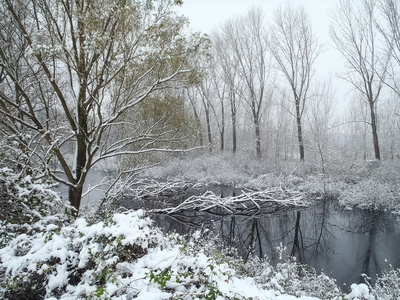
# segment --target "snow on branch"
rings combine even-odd
[[[266,190],[259,191],[243,190],[241,195],[222,198],[209,191],[199,196],[192,196],[176,207],[156,210],[153,212],[157,212],[171,214],[189,210],[204,211],[221,208],[229,213],[233,213],[237,211],[246,211],[256,209],[261,209],[266,204],[276,204],[285,207],[307,207],[310,205],[310,201],[306,199],[307,194],[299,191],[290,190],[279,187],[273,187]]]
[[[137,181],[134,186],[130,188],[130,190],[125,193],[136,198],[142,198],[164,196],[168,196],[182,193],[184,191],[189,187],[188,183],[184,181],[172,181],[160,182],[156,180],[150,179],[142,179]]]

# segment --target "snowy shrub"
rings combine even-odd
[[[355,206],[365,209],[390,210],[400,210],[400,189],[397,187],[390,184],[371,179],[366,179],[368,180],[363,180],[356,184],[347,186],[346,189],[341,192],[339,199],[342,204],[348,207]]]
[[[35,174],[39,172],[30,166],[28,156],[16,147],[11,147],[6,141],[2,140],[0,144],[0,181],[0,247],[6,245],[10,239],[21,233],[27,233],[33,230],[38,230],[34,227],[46,226],[47,223],[62,222],[70,218],[72,208],[60,199],[59,195],[54,190],[55,184],[45,176],[40,176],[40,178],[35,178]]]
[[[145,217],[143,210],[124,214],[116,214],[102,222],[90,224],[84,219],[79,219],[67,226],[49,225],[41,231],[32,235],[22,234],[11,240],[9,244],[0,250],[1,267],[0,272],[4,276],[0,296],[7,299],[29,298],[32,294],[38,299],[68,295],[76,298],[93,299],[103,299],[125,295],[140,295],[143,299],[150,288],[175,298],[190,299],[197,297],[207,299],[213,299],[222,294],[219,288],[220,282],[228,282],[236,271],[229,266],[230,258],[213,247],[205,251],[201,246],[199,233],[196,233],[188,240],[173,234],[165,236],[158,229],[153,227],[149,218]],[[210,257],[207,253],[213,253]]]
[[[139,211],[128,215],[117,214],[103,222],[89,224],[83,219],[78,219],[69,226],[58,224],[48,225],[45,229],[30,236],[23,234],[16,237],[9,244],[0,250],[1,270],[5,275],[2,286],[4,298],[24,298],[33,293],[40,298],[55,296],[73,291],[76,296],[97,298],[100,294],[114,294],[110,291],[120,288],[112,287],[118,284],[118,278],[128,276],[129,270],[124,269],[124,264],[134,261],[146,254],[149,248],[163,244],[158,240],[160,232],[150,227],[150,220],[143,217],[143,212]]]
[[[385,270],[382,274],[376,281],[374,286],[371,285],[368,278],[365,278],[366,282],[371,290],[371,298],[375,300],[389,300],[400,299],[400,269],[393,269],[392,266],[389,270]]]
[[[308,266],[297,263],[294,258],[290,258],[285,261],[278,263],[274,268],[267,260],[256,257],[253,257],[247,261],[245,265],[246,274],[255,278],[256,282],[266,289],[270,289],[277,290],[283,294],[289,294],[297,297],[306,296],[310,296],[317,297],[321,299],[335,299],[335,297],[339,297],[342,293],[336,284],[334,280],[323,274],[318,275],[314,269]]]

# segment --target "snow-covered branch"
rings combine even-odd
[[[280,187],[275,187],[260,191],[243,190],[241,195],[222,198],[209,191],[199,196],[192,196],[176,207],[157,210],[155,211],[169,214],[178,213],[187,210],[206,211],[221,208],[228,213],[233,213],[239,211],[248,211],[261,208],[267,204],[277,204],[286,207],[306,207],[310,205],[310,201],[306,199],[306,194],[298,191],[284,189]]]

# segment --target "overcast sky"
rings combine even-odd
[[[333,9],[339,0],[252,0],[248,1],[244,0],[184,0],[184,5],[178,10],[189,18],[193,29],[209,33],[213,28],[231,16],[243,14],[245,12],[252,6],[258,6],[263,8],[267,18],[271,16],[273,11],[280,5],[286,5],[286,3],[297,5],[303,5],[311,18],[316,30],[322,29],[326,31],[329,24],[329,11]]]
[[[314,31],[325,50],[320,56],[317,61],[317,76],[323,78],[327,78],[329,74],[332,74],[337,97],[342,98],[351,88],[336,78],[335,74],[343,72],[344,68],[343,66],[344,62],[339,53],[333,48],[329,36],[330,14],[335,8],[339,0],[252,0],[248,1],[244,0],[183,0],[184,4],[177,11],[189,18],[191,28],[195,31],[200,31],[206,33],[210,33],[226,20],[232,16],[243,15],[246,11],[252,7],[261,7],[266,17],[267,21],[270,20],[275,9],[281,5],[284,6],[288,3],[295,5],[303,5],[311,20]]]

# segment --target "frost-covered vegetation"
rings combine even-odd
[[[46,229],[46,224],[50,223],[55,224],[61,224],[71,219],[73,209],[63,201],[55,190],[56,184],[44,175],[38,176],[40,169],[33,168],[29,162],[30,157],[29,152],[17,147],[9,142],[7,138],[3,138],[0,142],[0,246],[3,247],[11,240],[20,234],[28,234],[36,231],[41,232]]]

